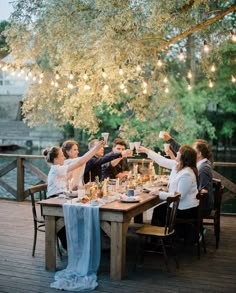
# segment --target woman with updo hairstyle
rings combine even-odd
[[[66,159],[64,163],[66,165],[72,163],[75,158],[78,158],[79,150],[78,146],[78,142],[74,140],[68,140],[62,143],[62,150],[64,155]],[[83,177],[86,164],[84,164],[70,172],[70,178],[72,178],[72,190],[77,190],[78,188],[78,186],[82,186],[84,182],[83,181]]]
[[[44,150],[43,153],[47,162],[51,165],[50,170],[48,176],[48,185],[47,196],[50,197],[64,192],[67,187],[68,180],[71,180],[71,172],[76,169],[82,166],[104,145],[103,141],[97,143],[94,147],[82,156],[83,157],[73,159],[70,164],[64,164],[65,158],[63,153],[60,147],[56,146],[51,147]]]

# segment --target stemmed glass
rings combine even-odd
[[[130,150],[133,151],[135,147],[134,143],[132,142],[130,142],[129,145]]]
[[[140,140],[139,142],[134,142],[134,144],[136,151],[137,156],[139,154],[138,151],[138,150],[141,144]]]
[[[108,147],[108,141],[109,133],[105,132],[100,134],[102,135],[102,136],[104,140],[105,144],[105,146],[103,147]]]

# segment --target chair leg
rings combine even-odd
[[[179,264],[176,250],[175,245],[175,243],[176,239],[175,241],[175,236],[169,240],[172,242],[170,242],[172,253],[173,251],[173,255],[175,260],[177,270],[179,268]]]
[[[216,242],[216,249],[220,248],[219,247],[220,233],[220,223],[219,222],[215,222],[214,225],[215,234]]]
[[[60,259],[62,256],[62,254],[60,248],[59,241],[58,237],[56,237],[57,245],[57,249]]]
[[[35,252],[37,237],[37,228],[34,224],[34,238],[33,243],[32,256],[36,255],[35,254]]]
[[[170,268],[169,267],[167,255],[165,246],[164,242],[162,238],[160,238],[160,240],[163,252],[165,259],[165,263],[167,267],[168,272],[170,272]]]

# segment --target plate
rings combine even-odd
[[[131,197],[123,197],[121,200],[121,202],[128,203],[136,203],[140,201],[140,198],[137,196],[133,196]]]

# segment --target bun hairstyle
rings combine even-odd
[[[69,140],[65,141],[62,145],[62,148],[61,146],[64,155],[67,160],[69,157],[67,153],[67,151],[70,151],[73,146],[76,145],[78,146],[78,142],[74,140]]]
[[[59,153],[60,147],[54,146],[53,147],[44,149],[42,153],[44,155],[47,162],[52,164],[54,163],[54,159],[57,158]]]
[[[213,155],[211,149],[211,148],[207,142],[208,141],[206,141],[202,139],[196,139],[193,144],[197,149],[200,153],[201,151],[202,156],[207,159],[212,163],[213,163]]]
[[[196,177],[197,183],[198,181],[198,171],[196,166],[197,162],[197,154],[195,150],[191,147],[187,145],[184,145],[180,147],[179,151],[181,155],[180,157],[180,161],[178,167],[178,171],[179,171],[186,167],[190,167],[193,171]]]

